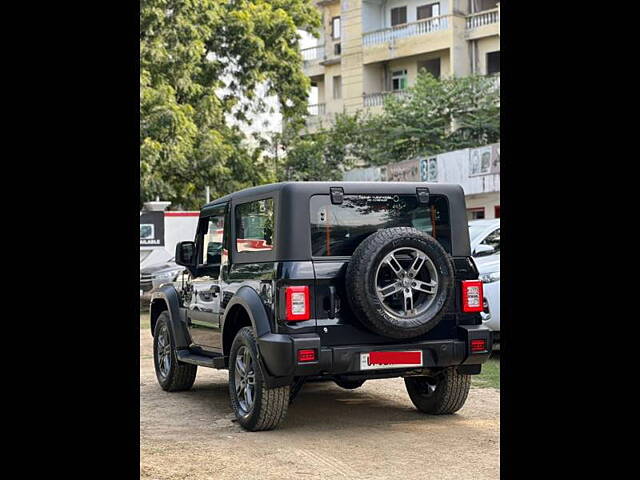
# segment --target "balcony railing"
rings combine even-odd
[[[315,47],[306,48],[301,50],[302,57],[305,63],[309,62],[309,63],[322,60],[324,57],[324,45],[314,46]]]
[[[317,116],[324,115],[325,113],[325,103],[322,103],[318,104],[308,105],[308,111],[310,116]]]
[[[371,107],[380,106],[384,104],[384,99],[389,95],[394,95],[402,99],[406,99],[408,97],[408,93],[404,91],[386,91],[377,93],[365,94],[363,96],[363,103],[364,107]]]
[[[469,29],[475,28],[499,22],[499,7],[494,9],[488,10],[468,15],[466,18],[466,28]]]
[[[392,40],[414,36],[423,35],[438,31],[449,29],[449,15],[445,16],[433,17],[428,19],[389,28],[381,29],[369,32],[363,34],[363,42],[364,46],[369,46],[387,42]]]

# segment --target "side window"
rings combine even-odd
[[[500,252],[500,229],[497,229],[485,238],[480,244],[487,245],[494,247],[494,248],[496,252]]]
[[[238,205],[235,209],[236,235],[236,248],[238,252],[264,252],[273,250],[274,246],[273,238],[274,224],[274,210],[273,199],[266,199]]]
[[[213,265],[221,263],[221,259],[223,244],[224,222],[224,214],[223,210],[220,214],[209,217],[206,232],[204,236],[201,264]]]

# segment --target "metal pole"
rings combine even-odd
[[[210,187],[208,186],[206,186],[206,203],[209,203],[210,201]]]

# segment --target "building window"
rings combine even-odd
[[[487,75],[498,74],[500,73],[500,51],[495,52],[490,52],[486,54],[486,65]]]
[[[337,55],[341,55],[341,43],[335,43],[334,46],[334,55],[339,56]]]
[[[494,205],[494,217],[496,218],[500,218],[500,205],[496,205],[495,207]]]
[[[440,3],[435,3],[433,4],[425,5],[417,7],[417,17],[416,15],[418,21],[430,18],[432,17],[436,17],[440,15]]]
[[[391,12],[391,26],[402,25],[407,23],[407,6],[392,8],[390,12]]]
[[[422,62],[418,62],[418,71],[423,69],[430,73],[434,78],[439,79],[441,74],[440,68],[441,64],[440,58],[429,60]]]
[[[474,12],[489,10],[496,8],[497,8],[498,0],[474,0]]]
[[[467,212],[468,220],[484,219],[485,217],[485,208],[483,207],[478,207],[476,208],[471,208],[467,209]]]
[[[336,99],[340,99],[341,97],[341,76],[334,76],[333,79],[333,98]]]
[[[408,85],[408,81],[407,70],[396,71],[392,72],[392,84],[391,86],[393,91],[398,91],[405,90]]]
[[[333,17],[332,20],[332,34],[331,32],[332,39],[337,40],[341,38],[341,21],[339,16],[337,17]]]

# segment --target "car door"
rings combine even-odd
[[[210,215],[201,218],[196,241],[196,246],[198,253],[198,265],[192,278],[187,304],[188,325],[191,337],[194,344],[207,350],[218,351],[221,345],[220,312],[220,275],[225,224],[226,204],[212,211]]]

